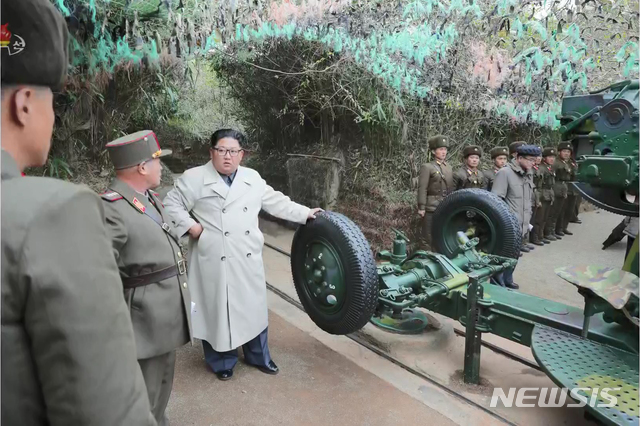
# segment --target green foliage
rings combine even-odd
[[[50,156],[48,160],[44,170],[44,174],[55,178],[67,180],[74,176],[68,163],[61,158],[53,156]]]

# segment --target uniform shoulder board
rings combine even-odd
[[[123,198],[119,193],[112,191],[108,191],[99,195],[106,200],[112,202],[117,200],[124,199]]]

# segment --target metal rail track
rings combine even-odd
[[[483,340],[482,345],[495,352],[508,358],[525,365],[529,367],[537,370],[542,371],[538,364],[530,360],[513,353],[494,344],[487,342]],[[264,245],[271,249],[289,257],[290,257],[290,253],[277,247],[265,242]],[[454,332],[462,337],[466,336],[466,332],[454,328]]]
[[[447,387],[425,374],[403,363],[382,350],[363,339],[356,334],[350,334],[345,336],[366,348],[410,373],[425,380],[452,395],[475,407],[480,409],[506,424],[515,425],[514,423],[470,399],[462,394]],[[519,356],[507,350],[488,342],[482,341],[482,345],[497,353],[536,370],[542,371],[540,367],[535,363],[525,358]],[[304,308],[301,303],[286,293],[267,282],[267,288],[287,302],[295,306],[299,309],[304,312]],[[284,255],[290,258],[290,253],[266,242],[263,244],[268,248]],[[454,328],[454,332],[459,335],[464,336],[464,332]]]

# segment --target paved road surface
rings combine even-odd
[[[357,345],[344,337],[327,335],[315,327],[306,314],[269,292],[270,320],[270,346],[273,357],[282,370],[279,376],[268,376],[240,362],[231,381],[220,382],[204,363],[200,342],[179,351],[173,392],[167,414],[173,425],[338,425],[455,424],[500,424],[498,420],[454,397]],[[523,255],[514,276],[524,292],[582,307],[582,299],[573,286],[556,276],[552,269],[566,264],[597,263],[622,266],[625,241],[601,251],[601,243],[622,218],[602,211],[581,213],[582,225],[570,225],[575,235]],[[441,318],[443,325],[441,330],[419,336],[400,336],[382,332],[368,324],[368,331],[391,355],[480,403],[486,403],[490,395],[483,387],[475,388],[460,384],[457,376],[462,366],[463,339],[454,337],[451,325]],[[548,378],[488,350],[483,350],[482,376],[487,378],[489,387],[503,385],[522,387],[550,383]],[[517,424],[585,424],[581,412],[532,409],[512,409],[501,413]],[[293,296],[287,259],[278,254],[265,252],[268,281]],[[268,240],[285,249],[289,249],[291,232],[276,225],[262,223]],[[517,347],[508,350],[528,352],[528,348],[503,341]]]
[[[583,299],[578,293],[575,287],[557,276],[554,272],[555,268],[568,265],[589,264],[595,264],[622,267],[626,248],[626,238],[605,250],[601,249],[602,243],[609,235],[612,229],[619,224],[623,217],[601,210],[580,213],[581,224],[569,224],[569,230],[575,234],[541,247],[537,246],[532,252],[523,254],[514,273],[514,281],[520,284],[520,291],[530,294],[580,307],[584,305]]]
[[[232,380],[224,382],[218,380],[204,362],[201,344],[185,347],[178,352],[176,375],[172,394],[168,409],[168,417],[173,425],[223,426],[230,425],[246,426],[259,425],[348,425],[387,426],[399,424],[428,424],[448,426],[455,423],[339,354],[271,312],[269,338],[272,357],[281,369],[280,375],[270,376],[240,362],[236,368]]]

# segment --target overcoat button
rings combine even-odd
[[[247,256],[248,258],[251,257],[251,253],[248,253]]]
[[[230,235],[229,232],[225,232],[224,234],[225,236],[229,236]]]
[[[245,233],[245,235],[249,235],[250,233],[251,232],[247,230]]]
[[[221,258],[221,261],[225,261],[226,259],[225,255],[224,257],[223,255]]]
[[[222,213],[226,213],[226,209],[222,209]]]
[[[187,287],[187,283],[185,282],[184,281],[182,285],[183,287],[184,288],[186,289]]]
[[[248,208],[247,210],[247,207],[244,207],[243,210],[245,212],[247,212]]]

